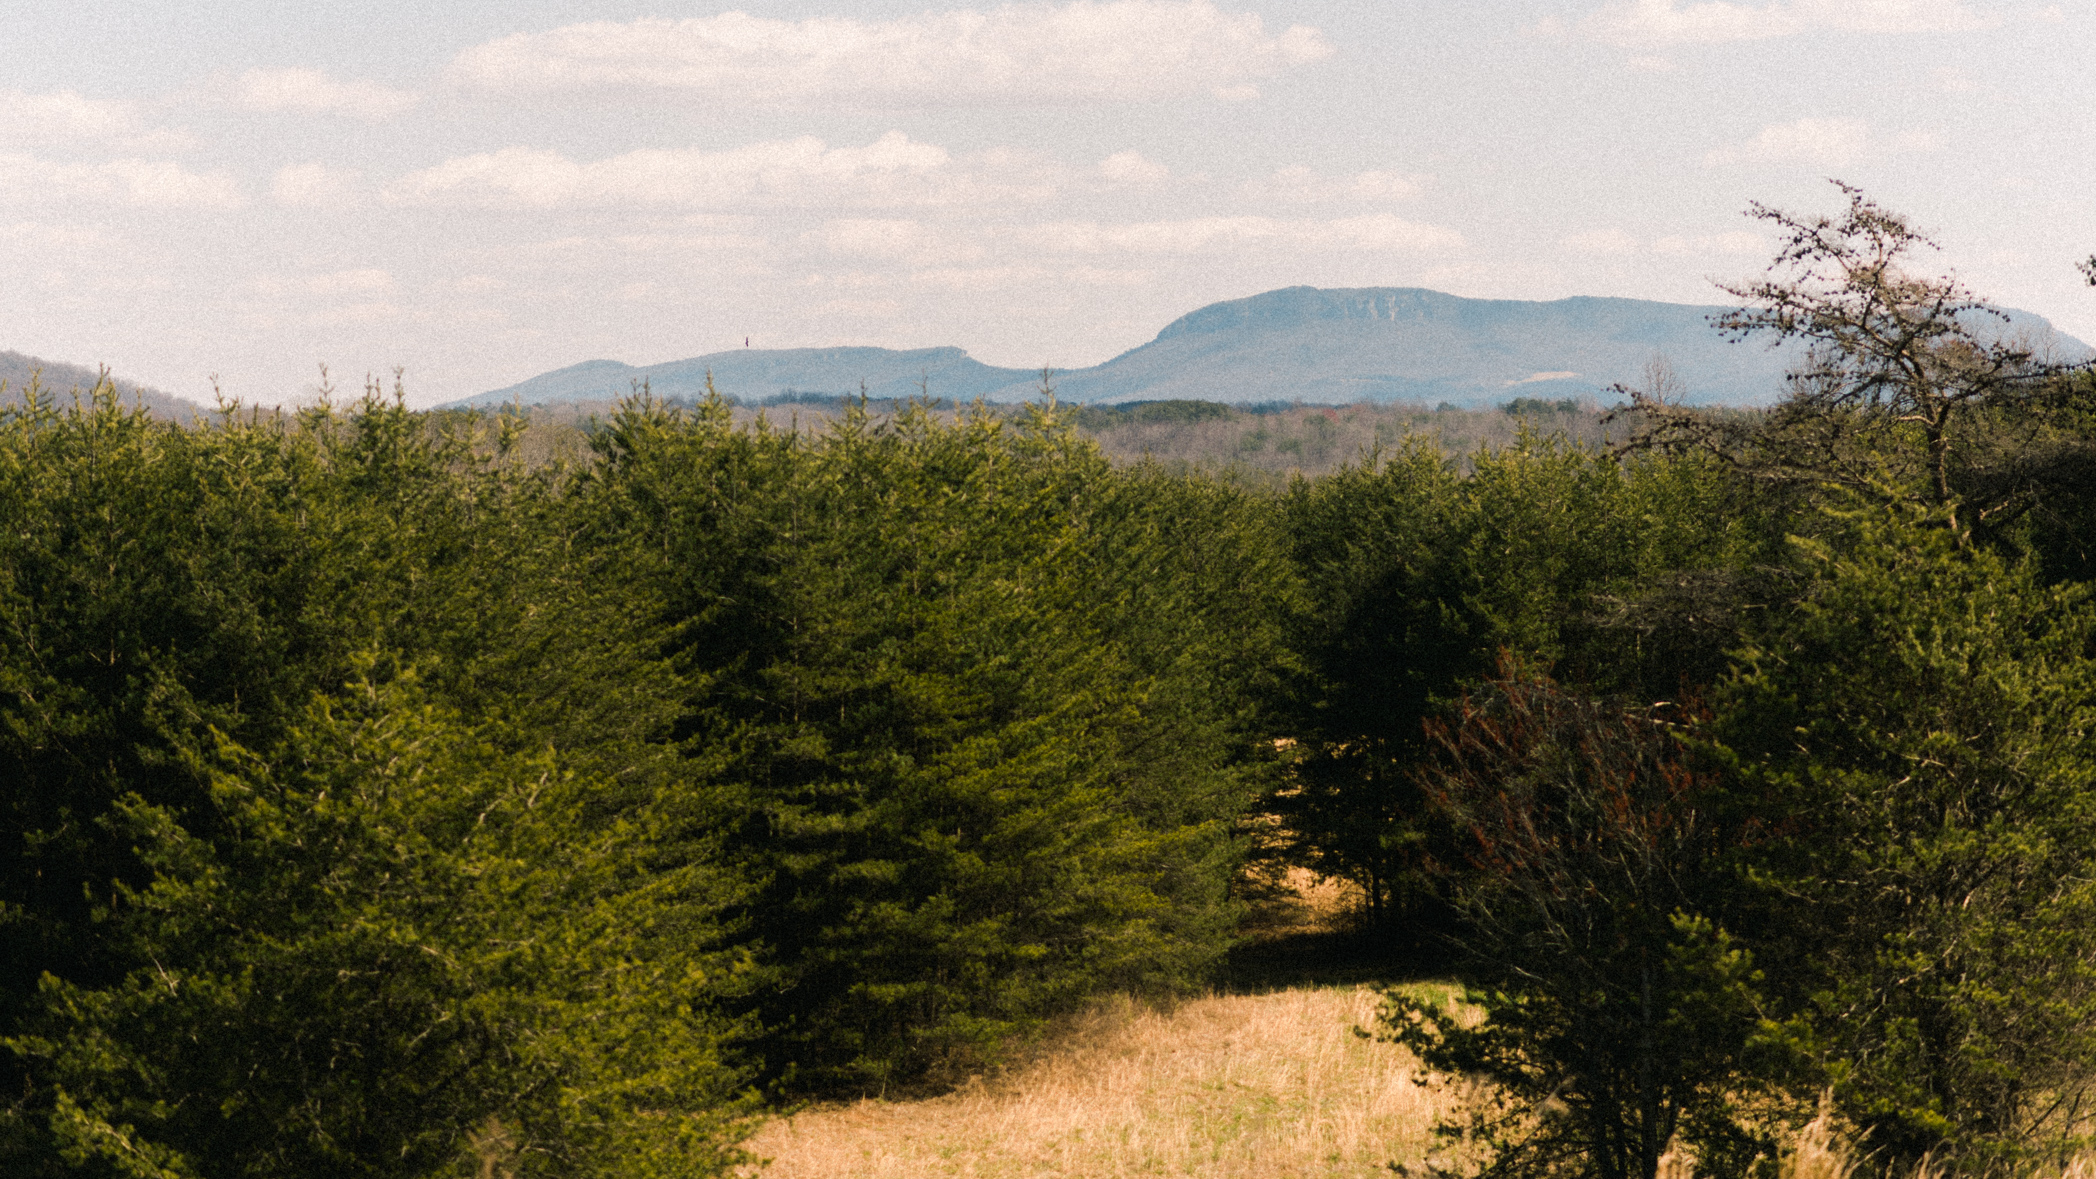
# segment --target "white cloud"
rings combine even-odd
[[[834,16],[787,22],[735,12],[697,19],[585,23],[504,38],[462,51],[453,62],[453,75],[468,84],[510,93],[588,89],[674,91],[711,104],[892,109],[970,105],[1120,101],[1215,93],[1237,98],[1251,81],[1330,56],[1332,49],[1316,29],[1298,26],[1270,34],[1258,15],[1223,13],[1209,0],[1075,0],[1061,4],[1009,4],[988,12],[951,9],[873,23]]]
[[[1654,252],[1662,256],[1679,257],[1766,257],[1770,252],[1769,243],[1759,235],[1745,231],[1730,231],[1722,233],[1703,235],[1674,235],[1662,236],[1653,243]]]
[[[772,243],[753,225],[738,227],[731,224],[685,232],[643,232],[571,234],[549,239],[511,243],[460,253],[460,257],[483,270],[518,269],[595,277],[610,263],[659,267],[666,262],[687,266],[702,258],[713,273],[748,272],[747,260],[763,255]]]
[[[1637,253],[1641,247],[1638,239],[1621,229],[1602,229],[1572,234],[1563,239],[1562,244],[1568,250],[1574,253],[1593,256],[1621,256]]]
[[[1388,214],[1373,215],[1331,220],[1278,219],[1260,216],[1210,217],[1110,224],[1088,221],[1048,223],[1015,230],[1012,236],[1024,247],[1045,253],[1093,254],[1182,255],[1253,246],[1411,252],[1438,252],[1462,247],[1462,235],[1446,228],[1408,221]]]
[[[1146,187],[1161,184],[1170,177],[1170,171],[1166,166],[1150,160],[1133,150],[1124,150],[1108,156],[1098,165],[1097,174],[1110,185],[1125,187]]]
[[[1851,162],[1863,154],[1868,146],[1868,126],[1863,120],[1851,118],[1807,118],[1766,126],[1746,143],[1714,150],[1706,155],[1707,162],[1719,164],[1752,163],[1804,163],[1821,166],[1840,166]]]
[[[1419,183],[1396,172],[1384,170],[1365,171],[1348,176],[1329,177],[1299,165],[1280,169],[1270,176],[1249,182],[1245,186],[1245,194],[1252,199],[1289,203],[1322,203],[1342,201],[1381,202],[1412,197],[1419,192]]]
[[[37,93],[9,90],[0,92],[0,142],[20,145],[69,146],[88,144],[112,146],[127,152],[177,151],[190,145],[189,137],[181,133],[148,127],[136,103],[119,100],[90,99],[71,90]]]
[[[95,163],[57,163],[18,153],[0,153],[0,199],[89,201],[145,208],[236,208],[246,203],[237,181],[227,174],[194,172],[174,162],[127,158]]]
[[[1948,66],[1936,69],[1932,75],[1943,91],[1953,94],[1973,94],[1979,89],[1978,83],[1969,71],[1959,67]]]
[[[815,314],[855,319],[891,319],[900,315],[903,309],[901,302],[891,299],[832,299],[813,308]]]
[[[1959,32],[1994,27],[2000,18],[1976,10],[1963,0],[1776,0],[1772,3],[1748,4],[1714,0],[1613,0],[1582,19],[1579,30],[1593,39],[1628,48],[1759,40],[1815,32]]]
[[[285,206],[308,208],[338,208],[357,203],[362,185],[362,175],[353,170],[335,168],[324,164],[311,162],[284,166],[274,173],[270,186],[270,196],[276,202]]]
[[[345,298],[367,298],[391,291],[395,285],[393,276],[384,269],[362,268],[314,274],[287,276],[263,275],[254,280],[255,289],[265,295],[277,298],[297,296],[338,299]]]
[[[1744,230],[1702,235],[1664,235],[1646,244],[1642,239],[1621,229],[1610,228],[1576,233],[1561,239],[1561,244],[1568,252],[1595,257],[1629,257],[1650,254],[1664,257],[1765,256],[1769,248],[1767,242],[1759,235]]]
[[[338,113],[376,120],[400,113],[419,102],[416,94],[361,80],[339,81],[323,70],[304,68],[250,69],[231,82],[230,97],[234,105],[247,110],[265,112]]]
[[[547,209],[587,207],[885,207],[942,205],[992,199],[1014,201],[1043,195],[1028,177],[999,175],[999,159],[986,157],[982,170],[958,166],[943,148],[911,140],[901,132],[891,132],[863,147],[830,147],[814,137],[759,143],[717,152],[689,149],[648,149],[582,163],[552,151],[519,147],[451,159],[403,178],[394,188],[392,198],[403,203],[440,203]]]
[[[119,244],[119,240],[100,226],[23,221],[0,226],[0,243],[73,251],[113,248]]]
[[[810,237],[829,254],[847,257],[904,262],[915,266],[978,261],[986,252],[981,243],[970,235],[914,220],[894,219],[837,219],[827,222]]]
[[[857,257],[888,259],[909,257],[922,250],[929,235],[925,225],[913,220],[881,219],[840,219],[827,222],[819,233],[822,246],[833,253]]]

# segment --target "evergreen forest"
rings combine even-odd
[[[935,1088],[993,1066],[1051,1019],[1103,996],[1197,994],[1222,976],[1256,882],[1287,866],[1359,886],[1365,939],[1460,981],[1466,998],[1444,1006],[1392,990],[1375,1028],[1447,1076],[1482,1080],[1439,1167],[1463,1175],[1652,1179],[1670,1149],[1710,1176],[1775,1175],[1789,1134],[1821,1113],[1837,1118],[1872,1174],[2031,1174],[2082,1155],[2096,1110],[2096,376],[1988,332],[1985,303],[1927,270],[1927,240],[1851,190],[1842,213],[1816,218],[1757,208],[1786,248],[1718,327],[1745,340],[1803,339],[1814,357],[1768,411],[1686,409],[1664,378],[1623,391],[1605,441],[1533,425],[1508,444],[1458,454],[1415,436],[1285,485],[1216,467],[1110,460],[1050,398],[1021,411],[847,408],[815,430],[637,397],[587,429],[585,449],[549,458],[516,415],[411,412],[398,394],[171,424],[105,390],[62,400],[35,391],[0,414],[0,1168],[24,1179],[400,1179],[493,1173],[634,1179],[732,1174],[758,1121],[807,1099]]]

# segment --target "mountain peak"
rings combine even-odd
[[[1605,396],[1612,385],[1638,383],[1652,359],[1665,358],[1696,403],[1765,404],[1783,393],[1785,372],[1801,349],[1729,342],[1710,325],[1727,307],[1590,296],[1541,301],[1471,299],[1419,287],[1329,288],[1295,286],[1204,306],[1167,324],[1153,340],[1094,367],[1058,373],[1054,384],[1063,400],[1084,403],[1185,399],[1246,403],[1289,401],[1335,404],[1365,400],[1492,405],[1516,388],[1539,397]],[[1027,400],[1038,393],[1038,371],[984,365],[956,346],[902,350],[854,346],[781,350],[739,349],[638,369],[612,361],[586,362],[468,400],[467,404],[611,399],[642,379],[660,396],[691,396],[703,391],[709,378],[722,393],[753,400],[789,393],[848,394],[862,390],[876,398],[904,398],[924,392],[949,400]],[[2053,332],[2043,318],[2011,311],[2010,324],[2057,341],[2062,351],[2088,356],[2087,346]]]

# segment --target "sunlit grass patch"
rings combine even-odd
[[[1414,1084],[1415,1062],[1403,1050],[1354,1035],[1354,1028],[1373,1026],[1379,996],[1368,988],[1328,988],[1203,998],[1160,1011],[1124,1001],[1106,1004],[1067,1024],[1031,1063],[935,1099],[826,1106],[771,1124],[752,1141],[754,1153],[774,1160],[762,1173],[771,1177],[1062,1176],[1192,1176],[1320,1179],[1388,1174],[1385,1162],[1418,1160],[1426,1153],[1433,1121],[1450,1100],[1442,1091]]]

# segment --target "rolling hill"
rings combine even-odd
[[[83,395],[101,379],[99,370],[76,365],[50,361],[12,351],[0,352],[0,406],[15,402],[33,378],[48,396],[69,399],[76,390]],[[203,412],[203,406],[120,378],[112,378],[112,384],[127,403],[136,399],[158,418],[186,421],[193,414]]]
[[[1092,404],[1194,398],[1228,403],[1401,401],[1474,407],[1498,404],[1516,397],[1603,397],[1612,384],[1637,384],[1655,356],[1667,359],[1694,404],[1758,404],[1775,399],[1797,350],[1726,341],[1709,323],[1725,307],[1581,296],[1547,302],[1470,299],[1417,288],[1326,289],[1293,287],[1203,307],[1168,324],[1150,342],[1093,367],[1057,373],[1054,383],[1063,400]],[[953,347],[903,351],[854,347],[786,350],[736,350],[643,367],[607,360],[589,361],[453,403],[458,405],[539,404],[616,399],[644,381],[658,397],[701,396],[709,373],[719,391],[747,402],[798,394],[868,394],[876,398],[907,397],[922,390],[950,400],[1018,401],[1037,394],[1038,372],[985,365]],[[2062,356],[2087,357],[2092,350],[2029,313],[2009,312],[2011,329],[2051,340]]]

